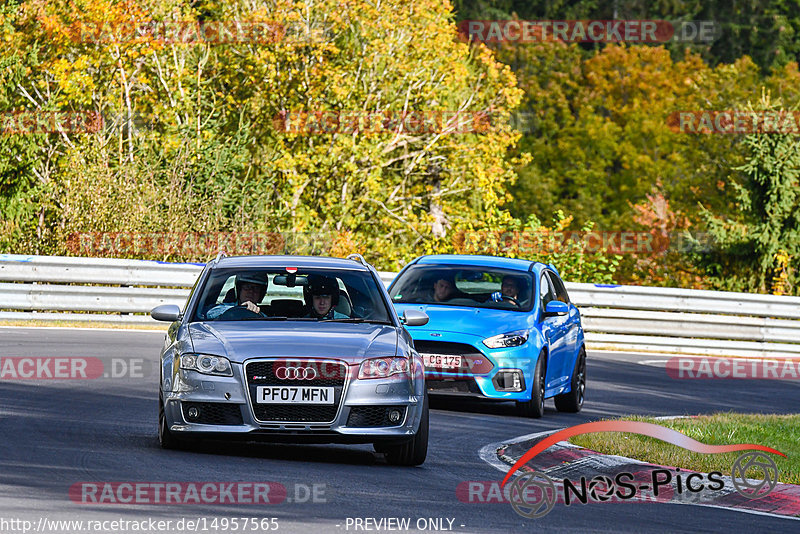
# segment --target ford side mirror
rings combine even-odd
[[[421,311],[417,310],[405,310],[401,318],[401,322],[406,326],[423,326],[429,322],[429,318],[427,314]]]
[[[549,302],[546,306],[544,314],[545,318],[549,317],[560,316],[568,314],[569,310],[569,306],[565,303],[560,301],[555,300]]]
[[[181,311],[178,305],[170,304],[164,304],[166,305],[161,305],[153,309],[150,313],[151,317],[157,321],[174,322],[181,319]]]

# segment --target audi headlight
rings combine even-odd
[[[501,348],[521,346],[528,340],[529,334],[528,330],[519,330],[490,337],[483,340],[483,344],[489,348]]]
[[[180,358],[180,365],[181,369],[192,370],[205,374],[221,376],[233,376],[232,368],[228,359],[218,356],[202,354],[183,354]]]
[[[386,357],[384,358],[377,358],[365,360],[360,367],[358,377],[360,379],[385,378],[397,374],[409,372],[409,359],[402,357]]]

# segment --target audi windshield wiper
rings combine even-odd
[[[371,320],[369,321],[363,318],[335,318],[333,319],[320,319],[319,322],[335,322],[358,323],[366,322],[370,323],[391,325],[391,323],[387,321]]]

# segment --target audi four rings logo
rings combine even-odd
[[[279,367],[274,371],[276,378],[283,380],[313,380],[317,375],[317,371],[312,367]]]

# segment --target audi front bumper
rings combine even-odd
[[[174,376],[173,383],[161,383],[165,415],[168,428],[182,438],[193,438],[330,443],[361,443],[401,441],[416,434],[422,414],[425,390],[424,377],[420,371],[417,376],[399,375],[377,379],[357,379],[358,364],[336,361],[347,368],[346,377],[338,390],[335,408],[326,407],[330,416],[315,417],[316,410],[311,405],[294,412],[292,407],[279,410],[280,420],[271,419],[253,399],[254,385],[251,372],[249,382],[245,375],[248,365],[276,361],[271,359],[259,359],[232,364],[233,376],[227,377],[202,374],[196,371],[180,369]],[[414,368],[421,369],[422,362],[418,361]],[[293,420],[293,413],[303,415]]]

